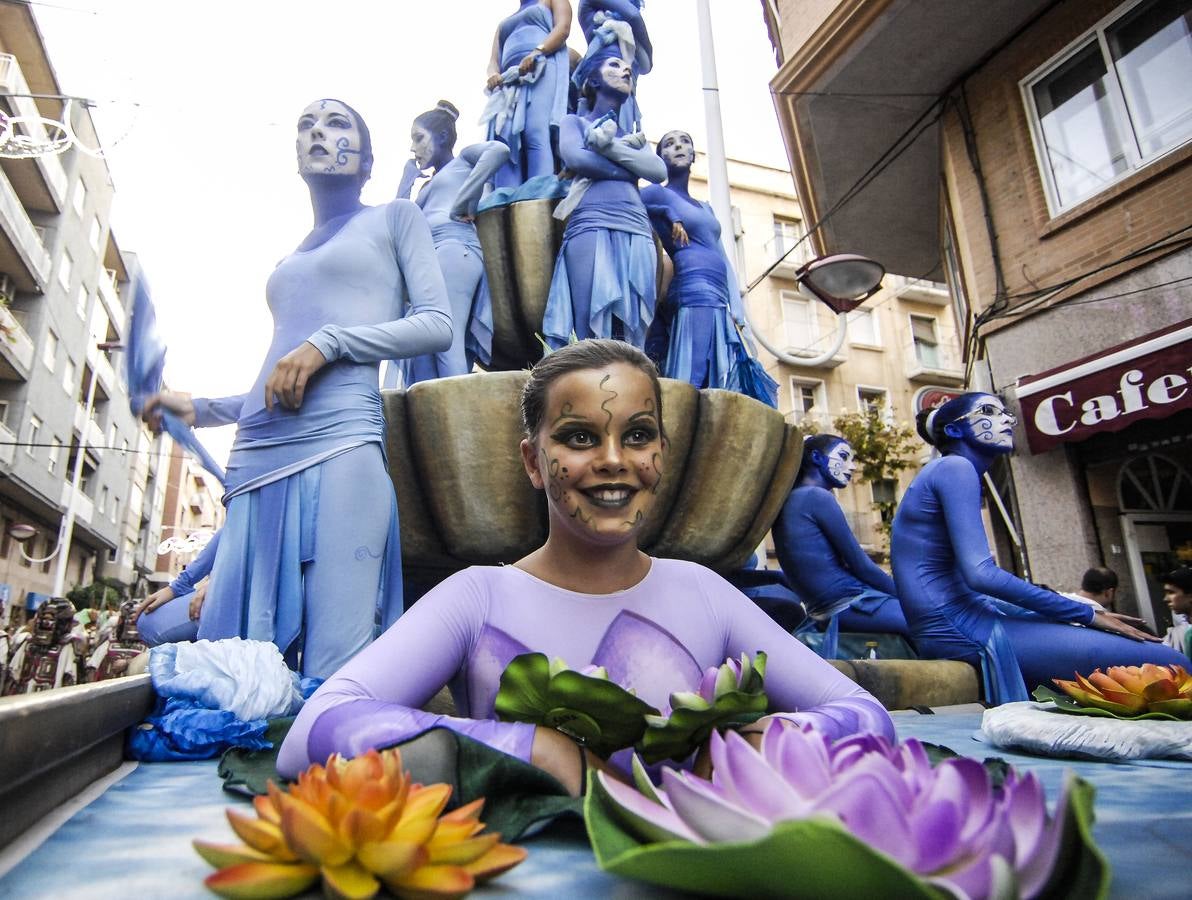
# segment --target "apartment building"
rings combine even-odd
[[[1000,556],[1034,580],[1071,588],[1090,564],[1115,568],[1124,586],[1119,603],[1161,629],[1169,623],[1158,576],[1192,558],[1192,212],[1192,5],[1186,0],[1001,0],[997,3],[956,3],[951,0],[765,0],[761,7],[781,64],[771,86],[798,189],[810,218],[821,221],[818,246],[864,253],[899,271],[946,279],[956,305],[971,383],[1000,392],[1019,415],[1018,451],[996,475],[1023,549]]]
[[[744,287],[757,282],[745,300],[753,329],[761,339],[760,358],[779,385],[779,408],[790,421],[828,432],[835,416],[874,407],[890,421],[911,426],[919,405],[959,388],[964,378],[951,300],[946,286],[926,280],[888,275],[881,290],[839,324],[836,315],[817,299],[801,292],[795,279],[798,268],[815,256],[789,171],[730,158],[728,168],[738,270]],[[900,498],[913,474],[913,469],[886,483],[856,483],[840,492],[841,505],[854,532],[867,550],[882,551],[884,543],[877,503]],[[691,187],[694,197],[708,196],[706,159],[700,154],[692,172]],[[844,328],[844,339],[833,354],[838,328]]]
[[[130,411],[120,352],[127,329],[132,285],[140,273],[133,256],[122,252],[109,224],[115,192],[105,161],[73,145],[20,158],[0,158],[0,325],[5,333],[0,338],[0,593],[12,607],[31,606],[52,591],[61,552],[60,527],[68,509],[74,509],[74,527],[65,569],[65,591],[105,574],[131,584],[151,570],[150,561],[137,549],[146,542],[156,544],[164,493],[155,485],[152,459],[164,453],[162,439],[151,437]],[[65,132],[46,121],[61,121],[66,107],[29,4],[3,1],[0,5],[0,108],[13,135],[35,145],[59,143]],[[87,107],[73,102],[69,111],[72,130],[88,148],[99,146]],[[33,535],[22,543],[13,539],[15,525],[31,526]]]
[[[171,450],[165,461],[167,478],[161,489],[164,494],[160,528],[161,539],[155,559],[153,581],[160,585],[176,577],[194,558],[224,523],[224,508],[221,501],[222,489],[219,483],[177,445],[171,443]]]

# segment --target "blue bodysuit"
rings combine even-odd
[[[227,513],[199,626],[198,638],[241,637],[273,641],[294,661],[295,651],[302,646],[302,673],[325,678],[373,639],[378,603],[383,626],[396,619],[402,605],[396,504],[384,457],[385,425],[378,386],[379,361],[446,350],[452,337],[446,290],[426,221],[414,203],[397,199],[385,206],[362,208],[322,245],[293,252],[275,268],[265,292],[274,322],[273,340],[252,391],[242,396],[194,400],[197,427],[237,422],[237,433],[227,468]],[[264,385],[278,360],[304,342],[313,344],[328,361],[309,381],[300,409],[264,408]]]
[[[588,46],[583,59],[576,71],[582,71],[583,62],[596,55],[602,54],[607,46],[618,45],[619,56],[632,64],[633,80],[633,91],[619,109],[618,124],[624,132],[643,131],[641,112],[636,100],[637,78],[651,72],[653,48],[645,25],[641,0],[580,0],[576,17]],[[577,112],[582,115],[587,112],[586,104],[581,95]]]
[[[189,603],[197,583],[210,574],[218,548],[220,532],[216,533],[200,552],[169,585],[174,599],[157,609],[143,614],[137,619],[137,629],[142,641],[149,647],[164,643],[196,640],[199,622],[190,618]]]
[[[804,484],[791,492],[773,528],[775,546],[782,569],[801,599],[809,615],[820,620],[839,615],[839,627],[851,631],[888,632],[910,637],[910,631],[901,609],[894,580],[868,557],[854,536],[832,492],[820,486]]]
[[[897,591],[919,655],[926,658],[962,659],[982,667],[987,701],[998,703],[1028,699],[1027,690],[1041,684],[1050,686],[1053,678],[1071,678],[1075,671],[1085,676],[1098,667],[1152,663],[1189,665],[1189,659],[1168,648],[1090,629],[1059,623],[1091,623],[1093,608],[1022,580],[996,566],[990,553],[980,513],[981,493],[977,468],[962,455],[948,455],[929,462],[915,478],[898,507],[892,529],[892,562]],[[1021,616],[1006,615],[994,598],[1025,608]]]
[[[640,192],[652,225],[674,265],[674,273],[666,297],[666,312],[669,328],[662,374],[667,377],[687,381],[696,387],[726,388],[740,338],[733,321],[744,319],[735,275],[720,244],[721,227],[709,205],[681,195],[668,187],[649,185]],[[676,246],[672,229],[675,222],[682,223],[690,241],[687,246]]]
[[[455,218],[466,215],[474,216],[485,184],[509,157],[509,149],[500,142],[492,141],[466,147],[423,186],[416,200],[430,226],[436,252],[447,288],[452,320],[453,337],[450,349],[433,355],[408,358],[401,365],[405,385],[409,386],[419,381],[468,373],[477,358],[485,365],[491,361],[492,313],[480,242],[474,225]],[[404,182],[398,196],[408,199],[409,187]]]

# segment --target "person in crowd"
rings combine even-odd
[[[1167,630],[1163,640],[1164,644],[1188,656],[1192,656],[1192,625],[1188,624],[1192,616],[1192,567],[1185,566],[1176,569],[1162,577],[1165,601],[1173,615],[1173,626]]]
[[[856,468],[855,452],[849,442],[835,434],[818,434],[805,440],[799,476],[772,530],[779,563],[810,616],[828,627],[821,653],[826,658],[835,658],[838,630],[897,634],[909,638],[910,631],[898,600],[894,580],[868,557],[851,531],[833,491],[847,487]]]
[[[169,409],[191,426],[238,424],[223,495],[227,513],[199,621],[199,639],[237,636],[273,641],[305,675],[325,678],[372,641],[377,620],[387,625],[400,614],[402,592],[396,503],[385,460],[385,426],[377,374],[380,361],[440,352],[450,347],[452,332],[446,289],[425,217],[413,203],[398,199],[378,208],[362,205],[359,194],[373,167],[371,139],[363,118],[345,102],[326,98],[309,104],[297,120],[298,171],[309,189],[315,226],[269,278],[265,293],[274,321],[272,341],[253,388],[246,395],[194,400],[183,394],[159,393],[147,399],[143,415],[152,427],[160,426],[159,408]]]
[[[718,575],[693,562],[648,557],[636,542],[667,469],[662,394],[656,370],[642,352],[623,342],[589,339],[546,355],[532,370],[522,396],[522,459],[529,481],[545,494],[550,526],[545,544],[511,565],[469,568],[446,579],[409,609],[383,636],[331,677],[306,703],[281,747],[277,770],[287,778],[334,752],[350,756],[401,742],[438,726],[452,729],[543,768],[577,795],[585,766],[602,767],[606,764],[560,731],[530,724],[495,721],[494,704],[502,671],[519,654],[538,651],[578,669],[590,663],[606,667],[609,677],[660,710],[673,692],[694,690],[706,669],[731,656],[767,652],[765,686],[773,716],[820,729],[832,738],[864,731],[893,736],[892,720],[876,700],[797,641]],[[419,709],[446,684],[452,690],[459,716],[436,715]],[[624,774],[627,761],[623,751],[609,759],[612,770]]]
[[[1028,699],[1028,689],[1112,665],[1136,665],[1144,663],[1188,663],[1184,656],[1152,642],[1159,639],[1135,628],[1114,613],[1104,612],[1023,580],[999,568],[991,556],[981,517],[981,477],[998,457],[1013,452],[1015,419],[998,396],[971,391],[917,417],[919,435],[943,454],[919,471],[895,512],[891,546],[894,581],[920,657],[965,660],[981,667],[986,700],[995,703]],[[1024,616],[1009,615],[996,601],[1001,600],[1007,609],[1022,608]]]
[[[1082,576],[1080,589],[1076,592],[1063,592],[1063,596],[1085,603],[1100,611],[1114,612],[1116,594],[1119,584],[1118,576],[1113,570],[1103,567],[1093,567],[1086,570]]]
[[[409,199],[416,178],[433,169],[432,178],[422,187],[415,201],[427,219],[448,291],[453,329],[452,347],[440,353],[403,360],[401,366],[405,387],[424,380],[468,373],[477,357],[484,364],[491,360],[492,318],[481,246],[473,221],[486,183],[509,158],[509,147],[497,140],[470,145],[455,156],[457,107],[441,99],[435,108],[418,115],[411,128],[411,158],[406,164],[398,190],[398,198]]]

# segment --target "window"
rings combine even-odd
[[[879,479],[870,483],[872,502],[874,506],[878,507],[882,522],[887,523],[892,521],[896,496],[897,481],[893,479]]]
[[[0,425],[7,426],[9,412],[10,410],[10,404],[8,400],[0,400]]]
[[[93,218],[90,229],[90,234],[89,236],[91,248],[99,255],[102,232],[102,227],[98,216]]]
[[[941,367],[940,351],[935,318],[911,315],[910,319],[913,347],[915,356],[924,367],[937,369]]]
[[[77,215],[81,220],[84,215],[87,191],[84,183],[81,178],[76,184],[75,192],[73,196],[73,207]]]
[[[865,412],[872,411],[882,415],[887,415],[887,395],[885,390],[872,388],[858,387],[857,391],[858,397],[858,407],[860,411]]]
[[[38,442],[39,438],[39,433],[43,423],[38,417],[30,415],[26,451],[30,457],[35,455],[35,446]]]
[[[120,502],[120,497],[113,497],[110,507],[110,521],[116,524]]]
[[[100,514],[104,513],[107,505],[109,494],[109,490],[107,486],[102,487],[97,501],[96,508]]]
[[[8,558],[11,548],[12,539],[9,530],[14,523],[6,517],[0,519],[0,525],[2,525],[3,531],[0,535],[0,558]]]
[[[826,403],[824,399],[824,387],[822,382],[792,378],[791,383],[793,418],[796,424],[809,418],[818,420],[826,411]]]
[[[1192,80],[1192,0],[1144,0],[1103,21],[1072,50],[1023,82],[1023,90],[1033,128],[1039,162],[1053,213],[1072,206],[1192,139],[1192,94],[1186,87]]]
[[[64,389],[69,395],[73,395],[75,388],[75,368],[73,363],[69,358],[65,360],[62,381],[62,385]]]
[[[781,293],[783,325],[783,337],[785,346],[796,349],[810,348],[818,338],[818,325],[813,302],[793,292],[785,291]]]
[[[848,338],[851,344],[859,344],[873,346],[880,346],[877,317],[872,310],[864,309],[856,309],[848,314],[847,318],[848,328]]]
[[[770,257],[771,261],[777,260],[793,248],[797,248],[786,257],[786,261],[797,265],[807,260],[807,243],[799,244],[803,235],[800,221],[775,216],[773,220],[773,237],[770,243],[771,253]]]
[[[46,334],[43,350],[42,358],[45,365],[52,373],[55,369],[58,344],[58,338],[52,330],[48,330]]]
[[[62,441],[56,436],[51,439],[50,444],[48,466],[48,470],[50,474],[56,474],[62,450]]]
[[[35,558],[38,556],[38,546],[40,542],[40,535],[35,535],[28,540],[28,549],[20,548],[24,551],[20,555],[20,565],[26,568],[30,568],[32,564],[30,563],[25,554]]]
[[[58,282],[64,291],[69,291],[73,266],[73,260],[69,251],[63,250],[60,260],[57,274]]]
[[[88,305],[88,292],[86,286],[80,282],[76,295],[76,311],[80,319],[85,319]]]

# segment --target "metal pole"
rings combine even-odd
[[[737,257],[735,243],[721,112],[709,0],[697,0],[702,82],[708,147],[707,154],[709,177],[710,203],[716,216],[720,223],[722,240],[729,260],[735,262]]]
[[[79,449],[77,453],[71,481],[72,489],[70,493],[60,532],[58,555],[52,597],[62,597],[69,557],[77,506],[76,498],[79,493],[86,445],[86,431],[91,418],[98,375],[95,366],[91,365],[91,379],[87,395],[82,426],[79,437]]]

